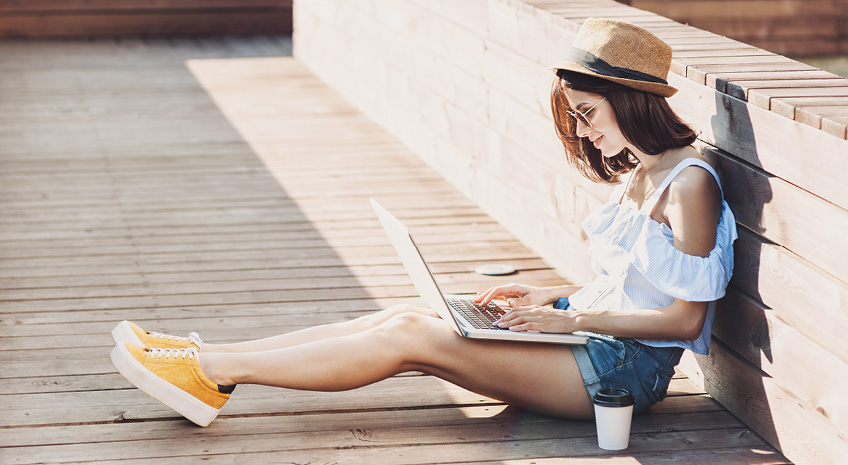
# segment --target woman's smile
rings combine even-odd
[[[599,136],[593,140],[592,141],[596,149],[600,149],[600,142],[603,138],[603,136]]]

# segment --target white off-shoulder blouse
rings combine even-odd
[[[615,189],[609,201],[585,220],[582,225],[590,240],[589,252],[596,279],[569,298],[570,306],[578,310],[624,310],[660,308],[671,304],[675,298],[690,301],[710,302],[706,319],[699,338],[695,340],[639,340],[645,344],[658,347],[681,347],[702,354],[708,354],[716,300],[723,296],[733,270],[733,243],[737,237],[735,218],[722,194],[722,211],[717,227],[716,244],[707,257],[688,255],[674,248],[672,232],[669,227],[650,218],[650,213],[669,184],[684,169],[691,166],[699,166],[712,174],[721,188],[719,177],[712,167],[700,159],[688,158],[677,165],[640,209],[620,204],[629,181]]]

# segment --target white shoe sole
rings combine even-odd
[[[118,372],[139,389],[177,412],[199,426],[206,427],[216,418],[220,410],[212,407],[181,389],[161,378],[146,368],[133,357],[123,344],[119,343],[111,352],[110,357],[111,362]]]
[[[125,342],[127,342],[142,347],[147,347],[131,327],[129,321],[124,320],[113,329],[111,333],[114,340],[119,346]]]

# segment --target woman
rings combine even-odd
[[[551,96],[555,126],[570,162],[590,179],[613,184],[622,174],[631,173],[609,201],[582,224],[591,241],[590,251],[597,278],[587,285],[540,288],[520,284],[491,288],[476,297],[481,304],[503,297],[513,306],[499,321],[500,326],[515,331],[590,332],[589,344],[572,346],[462,339],[431,310],[401,305],[350,321],[316,327],[269,338],[233,344],[204,344],[195,333],[184,339],[146,331],[125,321],[112,331],[117,343],[111,359],[120,372],[138,387],[203,427],[213,420],[237,383],[251,383],[309,390],[334,391],[360,387],[406,371],[426,372],[481,394],[539,412],[572,419],[593,418],[591,395],[602,387],[622,387],[633,391],[638,412],[663,399],[670,379],[684,349],[708,352],[715,299],[722,296],[733,268],[732,244],[736,237],[734,218],[723,199],[716,173],[691,145],[696,135],[672,111],[664,99],[677,91],[665,82],[671,59],[670,47],[649,32],[625,22],[589,18],[581,28],[567,59],[558,65]]]

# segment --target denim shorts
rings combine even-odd
[[[666,397],[668,386],[684,349],[677,347],[653,347],[634,340],[590,333],[587,345],[573,345],[571,347],[590,397],[603,388],[626,388],[633,393],[635,400],[634,412],[643,412]],[[568,309],[568,298],[561,298],[554,304],[555,308]]]

